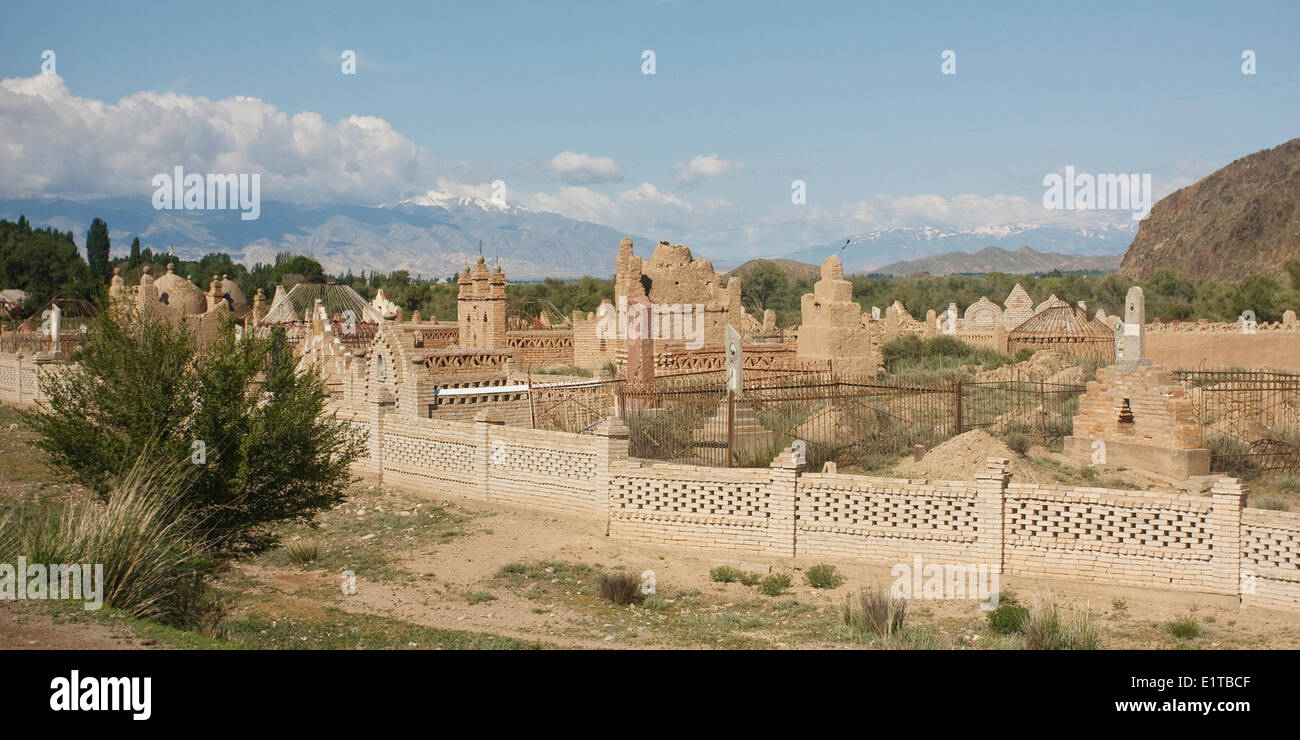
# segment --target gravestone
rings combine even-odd
[[[1147,365],[1154,364],[1145,354],[1145,301],[1142,287],[1132,286],[1126,295],[1124,321],[1121,327],[1122,334],[1120,345],[1122,359],[1117,358],[1117,364],[1121,363],[1126,367],[1132,367],[1140,364]]]
[[[725,341],[726,383],[727,387],[738,400],[743,394],[743,350],[741,336],[733,326],[728,324],[725,329]]]

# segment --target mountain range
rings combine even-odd
[[[1041,252],[1027,246],[1011,251],[995,247],[987,247],[975,253],[951,252],[911,261],[896,262],[871,271],[877,273],[900,276],[922,273],[933,275],[976,274],[995,272],[1010,274],[1026,274],[1050,272],[1056,270],[1067,272],[1080,271],[1092,271],[1111,272],[1118,268],[1122,255],[1065,254],[1053,252]]]
[[[120,198],[80,201],[46,198],[0,200],[0,218],[15,220],[23,214],[36,226],[52,226],[61,231],[71,230],[83,251],[86,231],[93,218],[103,218],[109,225],[113,256],[127,255],[132,239],[138,236],[143,247],[195,260],[210,252],[224,252],[244,264],[272,263],[280,251],[313,256],[331,274],[402,270],[428,278],[452,276],[481,253],[491,262],[498,261],[511,279],[613,275],[619,241],[628,234],[600,225],[480,199],[427,197],[416,201],[373,207],[351,205],[263,202],[259,219],[244,222],[234,210],[154,210],[148,198]],[[648,239],[634,237],[638,245],[651,244]]]

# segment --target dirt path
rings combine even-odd
[[[7,601],[0,601],[0,650],[22,649],[39,650],[93,650],[116,649],[143,649],[152,647],[151,641],[141,640],[129,634],[126,628],[117,628],[91,623],[57,623],[51,613],[41,604]]]

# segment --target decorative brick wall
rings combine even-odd
[[[0,354],[0,401],[22,407],[28,406],[43,398],[39,385],[39,376],[61,366],[61,363],[38,362],[29,356],[22,356],[14,354]]]
[[[1300,611],[1300,513],[1244,508],[1241,513],[1240,561],[1242,594],[1243,603]]]

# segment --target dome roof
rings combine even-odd
[[[1022,337],[1030,335],[1048,337],[1080,337],[1093,338],[1104,341],[1113,341],[1114,333],[1109,327],[1089,316],[1085,310],[1054,297],[1041,304],[1039,311],[1010,332],[1010,338]]]
[[[229,279],[226,275],[222,275],[221,279],[217,281],[221,294],[229,299],[230,307],[232,311],[237,318],[241,318],[247,314],[249,310],[249,305],[247,300],[242,291],[235,282]]]
[[[167,296],[166,303],[183,314],[191,315],[205,313],[207,309],[207,300],[202,290],[187,279],[175,274],[173,270],[173,265],[169,263],[167,273],[155,280],[154,284],[158,291],[161,301],[163,294]]]

